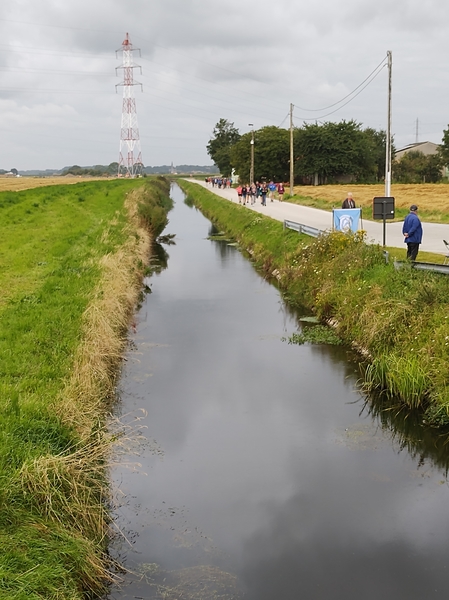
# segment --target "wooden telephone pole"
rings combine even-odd
[[[387,51],[388,67],[388,112],[387,121],[386,144],[386,155],[385,178],[385,197],[391,197],[391,164],[392,160],[391,137],[391,111],[392,105],[392,51]]]
[[[290,107],[290,196],[293,196],[294,192],[294,155],[293,132],[293,110],[294,106],[291,102]]]

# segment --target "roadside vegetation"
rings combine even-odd
[[[447,426],[449,422],[449,278],[442,275],[405,268],[396,271],[393,264],[385,264],[382,247],[365,244],[363,234],[348,235],[336,232],[314,239],[283,228],[281,223],[224,200],[199,186],[185,181],[179,183],[188,195],[188,201],[193,203],[225,233],[236,240],[250,254],[254,264],[268,276],[275,276],[286,299],[291,303],[309,307],[322,323],[331,323],[343,341],[360,350],[363,384],[367,390],[380,390],[391,404],[424,411],[426,422],[439,426]]]
[[[106,427],[114,399],[114,388],[130,318],[139,298],[143,273],[149,256],[151,235],[159,234],[167,222],[166,214],[170,206],[167,181],[159,179],[84,183],[0,193],[0,356],[0,432],[0,599],[71,599],[92,598],[103,592],[110,578],[107,550],[109,535],[109,487],[107,467],[114,439]]]

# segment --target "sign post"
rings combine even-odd
[[[383,220],[383,247],[387,246],[386,245],[386,219],[394,219],[395,215],[395,197],[374,197],[373,200],[373,219]]]

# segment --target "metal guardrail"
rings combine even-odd
[[[395,261],[394,264],[395,269],[399,270],[401,268],[408,266],[415,269],[429,271],[449,275],[449,265],[447,265],[436,263],[417,262],[399,261]]]
[[[313,227],[288,220],[284,220],[283,225],[285,229],[289,229],[314,237],[318,237],[324,233],[324,231]]]

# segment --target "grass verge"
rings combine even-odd
[[[1,232],[0,241],[1,281],[0,316],[0,351],[2,358],[0,370],[0,496],[2,508],[0,515],[0,599],[80,599],[102,593],[110,579],[107,560],[109,487],[107,468],[113,437],[107,433],[107,420],[114,396],[114,386],[130,318],[139,298],[142,276],[150,251],[150,228],[156,236],[165,224],[169,203],[167,182],[160,179],[87,183],[0,194]],[[148,206],[155,207],[153,220]]]
[[[406,268],[395,271],[393,264],[385,264],[382,247],[366,244],[362,234],[348,235],[336,232],[315,239],[287,230],[278,222],[231,203],[194,184],[183,181],[179,183],[188,195],[188,200],[200,208],[218,227],[237,240],[251,255],[256,267],[277,278],[288,302],[310,307],[322,322],[332,322],[342,340],[363,350],[370,358],[364,378],[366,388],[383,390],[392,400],[401,402],[411,409],[419,408],[425,410],[427,421],[437,425],[449,425],[449,278],[443,275]]]

